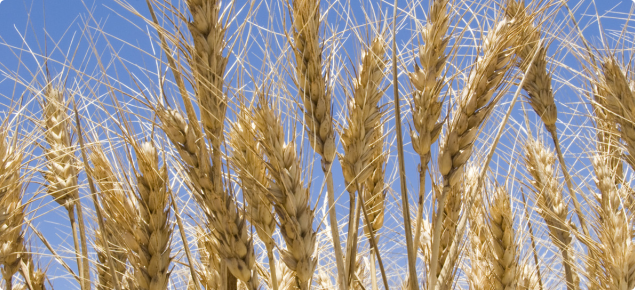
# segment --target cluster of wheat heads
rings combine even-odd
[[[0,127],[0,261],[5,289],[55,289],[61,279],[80,289],[273,289],[542,289],[635,289],[635,192],[630,181],[635,167],[635,72],[630,59],[634,54],[626,44],[591,48],[568,5],[553,1],[492,0],[488,1],[434,0],[402,4],[414,13],[401,13],[393,20],[373,3],[363,5],[364,22],[348,19],[359,11],[340,1],[300,0],[252,2],[202,0],[168,1],[152,0],[144,7],[121,3],[144,22],[160,50],[149,53],[158,66],[157,72],[142,68],[109,46],[115,59],[96,53],[98,72],[84,71],[47,56],[45,84],[39,87],[7,72],[35,101],[15,102]],[[38,225],[50,207],[67,215],[69,243],[55,247]],[[557,87],[579,92],[581,111],[572,111],[560,101]],[[76,83],[50,79],[48,65],[78,72]],[[125,67],[130,81],[113,76],[108,64]],[[406,142],[394,144],[402,121],[409,129]],[[553,55],[560,52],[579,61],[572,65]],[[101,45],[88,33],[86,39],[93,51]],[[114,41],[116,37],[98,28],[94,34]],[[270,12],[269,22],[263,24],[258,9]],[[418,173],[396,173],[406,166],[417,167]],[[399,101],[408,103],[402,119]],[[51,274],[50,266],[69,275]],[[585,133],[571,133],[570,126]],[[574,28],[562,35],[562,27]],[[403,28],[411,20],[413,29]]]

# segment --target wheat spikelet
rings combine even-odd
[[[569,287],[577,288],[578,279],[577,274],[572,268],[573,264],[572,258],[570,253],[571,239],[567,222],[567,207],[560,194],[557,181],[554,175],[555,160],[552,153],[547,149],[538,141],[530,138],[526,141],[525,148],[525,164],[532,178],[530,182],[536,195],[537,201],[538,211],[548,226],[551,240],[558,248],[562,255],[562,261],[565,272],[565,277]]]
[[[254,130],[255,125],[251,120],[248,109],[242,107],[237,120],[234,124],[231,132],[230,145],[232,148],[231,160],[235,167],[241,182],[243,194],[248,204],[247,208],[250,221],[255,227],[259,237],[268,248],[273,247],[275,242],[272,237],[275,230],[275,221],[272,210],[272,206],[269,200],[265,198],[265,191],[268,186],[268,181],[265,161],[260,158],[262,155],[262,146],[257,142]]]
[[[170,255],[171,249],[170,242],[172,229],[169,223],[170,210],[168,206],[168,193],[169,189],[167,168],[160,164],[157,150],[151,142],[145,142],[139,145],[134,144],[138,169],[136,173],[137,196],[138,208],[137,225],[129,228],[134,239],[135,244],[127,246],[135,252],[129,258],[134,269],[135,282],[138,289],[167,289],[169,275]]]
[[[98,145],[93,148],[90,159],[93,164],[92,174],[100,190],[101,209],[104,217],[103,222],[105,228],[97,230],[95,234],[95,245],[100,263],[97,268],[99,282],[98,289],[112,289],[114,283],[110,274],[110,270],[107,261],[107,255],[105,247],[105,243],[109,243],[110,250],[113,261],[115,267],[116,279],[121,282],[126,269],[127,255],[125,251],[126,247],[125,242],[120,236],[121,230],[121,225],[133,225],[137,222],[133,219],[137,215],[133,201],[133,197],[126,193],[117,178],[101,146]]]
[[[48,85],[45,89],[44,95],[45,99],[43,111],[43,123],[45,140],[49,147],[43,150],[47,160],[44,177],[47,182],[47,192],[57,203],[66,208],[71,225],[75,249],[75,253],[80,275],[82,289],[90,288],[90,274],[87,253],[86,236],[84,228],[82,209],[79,198],[77,175],[78,174],[74,159],[73,146],[69,129],[70,125],[63,91]],[[78,221],[75,218],[75,210],[77,210]]]
[[[552,77],[547,68],[547,48],[544,44],[540,43],[541,31],[532,24],[532,17],[527,14],[526,9],[522,1],[514,0],[506,0],[506,14],[509,19],[513,19],[520,30],[520,34],[518,46],[516,53],[519,59],[519,65],[524,74],[525,79],[523,88],[528,94],[527,98],[533,109],[543,122],[550,132],[556,129],[555,124],[557,120],[557,110],[553,93],[551,86],[552,81]],[[531,59],[536,49],[538,50],[537,55],[531,63]]]
[[[285,143],[284,131],[280,119],[268,105],[262,95],[261,102],[255,114],[255,122],[259,137],[259,141],[263,148],[269,164],[268,168],[271,176],[270,186],[268,196],[271,200],[279,219],[281,233],[285,241],[287,249],[280,250],[281,259],[294,273],[297,279],[297,286],[301,289],[308,289],[308,284],[313,274],[317,261],[314,255],[316,248],[316,234],[312,227],[314,212],[310,207],[309,190],[305,186],[301,177],[303,171],[302,166],[296,152],[296,148],[294,142]]]
[[[458,107],[448,129],[444,144],[440,146],[439,169],[443,177],[444,188],[437,200],[437,214],[433,229],[433,236],[430,271],[428,282],[429,289],[436,287],[437,277],[441,270],[438,264],[442,263],[440,252],[440,245],[442,226],[445,216],[442,212],[445,208],[445,203],[453,188],[460,184],[464,175],[464,166],[471,155],[473,146],[479,126],[484,122],[486,116],[490,113],[498,98],[492,98],[501,84],[506,71],[510,68],[510,63],[513,52],[511,48],[516,40],[516,34],[512,29],[510,22],[506,20],[501,20],[496,25],[487,35],[483,44],[483,56],[479,57],[471,70],[459,101]]]
[[[491,284],[493,289],[515,289],[517,282],[518,253],[513,226],[513,216],[508,193],[504,188],[499,187],[495,190],[493,203],[490,209],[489,229],[491,234],[491,251],[489,251],[491,259],[492,273]]]
[[[218,252],[224,261],[227,268],[232,276],[241,280],[251,287],[256,287],[257,283],[254,268],[255,257],[252,242],[247,231],[247,225],[237,208],[236,203],[227,191],[215,186],[214,174],[205,147],[205,143],[199,144],[200,139],[196,137],[195,123],[187,123],[180,113],[174,110],[160,110],[158,114],[162,121],[163,129],[168,137],[176,148],[184,163],[184,168],[194,188],[193,193],[197,201],[207,215],[210,226],[214,229],[212,233],[218,241]]]
[[[315,276],[316,283],[318,286],[317,290],[326,290],[335,289],[328,274],[324,271],[322,270],[318,270],[318,273],[316,277]]]
[[[34,264],[32,260],[31,254],[27,253],[23,253],[21,258],[20,271],[21,275],[24,277],[25,283],[17,287],[17,290],[46,290],[44,285],[46,278],[46,274],[42,270],[38,269],[36,271]]]
[[[58,203],[68,209],[74,208],[74,200],[78,198],[77,187],[77,170],[74,163],[73,149],[70,136],[68,118],[63,92],[54,88],[48,88],[46,94],[46,103],[44,109],[44,114],[45,120],[44,122],[46,143],[51,147],[45,150],[45,154],[48,160],[45,177],[48,182],[47,191],[54,199]]]
[[[589,273],[591,279],[598,280],[600,285],[607,289],[631,289],[633,273],[632,251],[635,247],[632,240],[633,232],[631,228],[632,220],[625,206],[628,196],[625,192],[625,188],[618,188],[612,165],[612,155],[599,153],[591,159],[595,172],[596,178],[595,182],[599,192],[596,196],[597,204],[594,208],[598,218],[598,242],[593,241],[596,249],[590,250],[589,258],[594,258],[590,268],[595,271]],[[599,271],[599,267],[605,267],[607,272]]]
[[[304,105],[306,127],[311,145],[316,153],[320,154],[327,164],[332,163],[335,153],[335,146],[331,110],[331,97],[326,87],[325,79],[322,73],[322,50],[319,39],[320,13],[319,8],[320,0],[293,0],[293,41],[296,64],[296,79],[300,97]]]
[[[517,285],[516,290],[528,290],[541,289],[541,286],[539,289],[539,282],[536,273],[532,270],[530,266],[526,265],[520,267],[517,272]]]

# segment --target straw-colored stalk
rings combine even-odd
[[[562,262],[565,272],[565,277],[568,289],[577,289],[579,281],[578,276],[574,269],[571,244],[572,240],[567,221],[568,210],[559,191],[558,182],[554,174],[555,159],[553,154],[538,141],[531,138],[526,141],[525,148],[525,164],[532,179],[529,181],[536,197],[536,203],[538,211],[546,223],[549,229],[549,234],[552,241],[560,251],[562,256]]]
[[[20,173],[22,166],[22,154],[15,148],[15,144],[9,144],[4,134],[0,134],[0,215],[4,218],[0,222],[0,265],[3,265],[2,272],[6,289],[12,289],[12,278],[17,272],[19,268],[21,259],[24,255],[25,250],[23,241],[24,237],[22,227],[24,220],[24,208],[21,201],[22,183]]]
[[[362,52],[360,71],[353,81],[353,89],[351,95],[348,99],[348,113],[346,121],[348,127],[343,129],[341,137],[344,154],[340,154],[339,158],[347,188],[351,196],[351,208],[355,203],[355,192],[360,190],[363,196],[370,213],[368,222],[375,233],[383,226],[384,178],[383,165],[384,161],[383,152],[382,112],[379,103],[385,91],[380,87],[387,63],[385,55],[386,43],[381,35],[373,40],[369,48]],[[357,230],[359,226],[359,209],[349,218],[353,219],[350,225],[347,243],[346,262],[346,269],[350,285],[354,280],[352,276],[355,271],[355,258],[357,254]],[[365,190],[356,187],[363,184]]]
[[[58,204],[65,207],[68,213],[72,231],[76,257],[81,281],[81,289],[90,289],[90,279],[85,230],[81,205],[79,198],[77,175],[77,170],[74,159],[74,154],[66,105],[63,92],[51,86],[47,86],[44,93],[45,99],[43,114],[44,119],[45,139],[49,147],[44,149],[47,160],[44,176],[47,183],[47,191]],[[78,220],[75,219],[75,209],[77,210]]]
[[[232,149],[231,161],[238,175],[241,185],[243,195],[247,203],[247,217],[256,230],[260,239],[265,245],[271,271],[271,278],[274,290],[278,290],[277,277],[275,271],[275,259],[273,253],[275,243],[273,236],[276,226],[271,203],[266,197],[266,191],[269,186],[269,179],[265,162],[262,158],[262,147],[258,142],[255,135],[255,125],[251,118],[251,113],[248,108],[241,106],[241,110],[238,116],[238,120],[233,124],[230,136],[230,146]]]
[[[461,95],[458,99],[458,105],[447,131],[444,144],[440,147],[439,162],[439,170],[443,177],[443,190],[436,198],[437,208],[433,228],[430,264],[430,270],[428,278],[428,289],[436,289],[438,279],[444,263],[441,259],[440,250],[443,227],[443,221],[447,218],[444,211],[448,198],[455,189],[464,179],[464,166],[472,154],[472,149],[479,128],[491,111],[499,98],[494,96],[508,70],[511,66],[511,58],[514,51],[512,47],[516,42],[517,33],[512,30],[512,26],[509,21],[500,20],[487,34],[483,42],[482,51],[483,55],[478,57],[470,73]],[[438,287],[445,286],[441,282]]]
[[[273,204],[278,217],[281,232],[286,244],[286,249],[280,249],[281,260],[293,271],[296,278],[296,287],[303,290],[309,288],[309,283],[313,275],[317,261],[315,256],[316,244],[316,233],[312,226],[314,217],[314,213],[310,206],[310,199],[309,190],[302,181],[303,167],[297,155],[295,143],[291,141],[286,143],[283,129],[280,118],[268,105],[262,96],[261,103],[255,114],[255,122],[258,133],[259,141],[265,154],[262,158],[268,158],[268,168],[271,178],[269,183],[270,187],[267,194]]]
[[[247,225],[237,207],[236,202],[230,194],[221,187],[216,187],[214,182],[212,168],[209,158],[205,149],[205,143],[198,137],[194,127],[196,123],[188,123],[177,110],[161,110],[158,114],[162,121],[163,129],[168,137],[176,148],[183,162],[184,169],[192,184],[194,196],[208,218],[209,226],[214,230],[210,233],[219,241],[217,251],[224,262],[220,266],[226,266],[230,273],[225,276],[229,278],[237,278],[244,282],[252,290],[257,286],[257,279],[254,267],[255,257],[252,241],[247,230]],[[231,287],[235,284],[228,279],[226,284]],[[223,273],[223,269],[217,269],[218,272]]]
[[[547,67],[547,47],[541,40],[541,30],[533,25],[534,15],[528,15],[525,7],[522,1],[514,0],[507,0],[506,7],[507,16],[514,21],[516,25],[520,30],[520,35],[516,54],[519,59],[519,67],[523,72],[525,77],[523,88],[527,93],[527,99],[535,112],[541,119],[552,138],[569,193],[574,205],[583,233],[588,236],[588,230],[583,213],[571,180],[560,145],[556,126],[557,118],[557,109],[553,92],[551,87],[552,77]],[[538,54],[532,62],[531,60],[536,50]]]
[[[141,144],[133,144],[137,156],[136,161],[138,168],[136,172],[137,202],[137,208],[136,225],[127,227],[135,241],[127,240],[127,246],[134,253],[129,256],[134,273],[136,288],[158,290],[167,289],[170,273],[169,268],[171,260],[171,248],[170,244],[172,231],[169,221],[170,209],[168,202],[169,188],[167,166],[161,166],[156,146],[149,142],[145,142]]]
[[[420,156],[419,179],[419,192],[417,214],[415,221],[416,225],[420,224],[423,217],[423,205],[425,198],[425,190],[426,173],[431,155],[430,151],[432,146],[438,138],[442,129],[443,121],[439,121],[442,107],[441,94],[445,81],[442,75],[448,57],[446,50],[450,38],[448,31],[450,19],[447,11],[449,0],[434,0],[431,5],[428,20],[422,31],[423,45],[419,47],[419,59],[421,66],[415,65],[414,72],[409,73],[410,81],[414,88],[412,104],[413,129],[410,132],[413,148]],[[418,225],[415,229],[414,240],[419,240],[421,233],[421,229]],[[415,253],[419,243],[415,242]]]
[[[326,80],[322,72],[323,67],[322,58],[322,47],[319,39],[320,17],[320,0],[292,0],[293,27],[292,31],[293,49],[295,60],[295,80],[303,106],[305,126],[310,144],[314,151],[322,157],[322,169],[325,176],[327,187],[327,198],[329,210],[329,219],[337,270],[338,283],[338,289],[347,289],[347,280],[344,259],[339,234],[339,229],[335,205],[335,195],[331,170],[331,166],[336,154],[335,138],[331,108],[331,96],[326,84]],[[351,201],[351,211],[355,207]],[[355,196],[351,196],[352,201]]]
[[[95,245],[98,256],[99,264],[97,268],[98,278],[99,283],[97,289],[112,289],[115,282],[111,276],[110,271],[105,243],[109,243],[110,252],[112,257],[116,278],[120,285],[123,281],[123,275],[125,274],[127,258],[125,241],[121,237],[122,232],[121,225],[136,225],[134,218],[137,214],[135,209],[134,198],[130,194],[125,191],[117,178],[109,161],[103,151],[102,147],[98,145],[93,148],[90,159],[93,164],[92,175],[100,191],[99,195],[102,212],[104,228],[99,228],[95,234]]]

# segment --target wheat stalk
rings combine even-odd
[[[137,157],[138,169],[136,173],[137,203],[137,216],[133,218],[138,222],[134,225],[126,228],[135,240],[126,245],[135,253],[128,256],[134,271],[136,289],[167,289],[170,272],[169,267],[171,260],[170,254],[171,250],[170,241],[173,228],[169,225],[170,208],[168,204],[169,188],[167,167],[160,164],[158,153],[155,145],[149,142],[139,144],[132,143]]]
[[[577,288],[578,282],[577,274],[573,268],[573,262],[571,254],[571,236],[568,230],[567,217],[567,207],[559,193],[558,184],[553,172],[555,164],[553,154],[538,141],[530,138],[526,141],[525,148],[525,164],[532,178],[530,182],[536,195],[539,212],[547,224],[552,242],[557,246],[561,253],[562,257],[562,263],[565,270],[565,276],[568,288]]]
[[[518,251],[513,224],[513,215],[509,199],[509,195],[504,188],[500,187],[495,189],[493,205],[490,208],[489,229],[491,236],[490,264],[492,267],[492,275],[490,284],[493,289],[515,289],[518,277]]]
[[[320,17],[320,0],[292,0],[293,27],[292,31],[293,49],[295,57],[295,80],[303,106],[305,126],[310,144],[314,151],[322,157],[322,169],[325,176],[327,187],[327,195],[329,210],[329,219],[338,276],[337,284],[339,289],[347,289],[347,273],[339,235],[339,230],[335,207],[335,196],[331,171],[331,166],[336,154],[335,136],[333,126],[333,119],[331,109],[331,94],[327,87],[325,78],[322,73],[322,47],[319,39]],[[355,207],[351,205],[351,210]]]
[[[449,0],[434,0],[431,5],[428,20],[422,31],[423,45],[419,47],[419,59],[421,66],[415,65],[414,72],[409,73],[410,81],[415,89],[413,93],[412,110],[413,126],[415,130],[410,130],[413,149],[420,155],[419,179],[420,179],[417,215],[415,221],[416,225],[420,224],[423,217],[423,205],[425,198],[425,185],[426,173],[431,155],[430,150],[432,145],[438,138],[444,122],[439,120],[443,103],[439,99],[445,81],[442,76],[448,55],[445,53],[450,37],[447,33],[449,26],[449,16],[447,10]],[[414,241],[418,240],[422,230],[417,226],[415,230]]]
[[[523,84],[523,89],[527,92],[530,105],[543,122],[547,130],[550,134],[554,143],[566,184],[583,231],[585,235],[589,234],[582,210],[572,183],[561,149],[556,127],[557,115],[557,110],[554,95],[551,87],[552,77],[547,67],[547,47],[540,41],[541,31],[532,24],[533,15],[527,15],[526,9],[522,3],[515,0],[507,0],[506,10],[508,17],[514,20],[516,24],[521,30],[516,54],[519,58],[520,68],[524,74],[525,80]],[[530,61],[535,51],[537,55],[534,60]]]
[[[81,279],[80,284],[82,289],[90,289],[90,279],[88,259],[87,255],[86,236],[84,229],[83,216],[78,191],[77,170],[74,159],[73,150],[69,127],[69,123],[63,91],[49,85],[44,89],[45,102],[43,111],[45,134],[45,139],[49,147],[44,150],[47,161],[44,176],[47,183],[47,191],[59,205],[64,206],[68,213],[73,235],[75,253]],[[78,221],[75,220],[75,211],[77,209]]]
[[[126,248],[125,241],[119,237],[121,225],[133,225],[137,222],[133,219],[137,215],[133,197],[125,191],[116,176],[110,163],[107,158],[100,144],[93,147],[90,159],[93,164],[92,172],[92,176],[95,180],[100,190],[100,196],[104,227],[97,230],[95,234],[95,241],[98,258],[100,262],[97,269],[99,282],[98,289],[112,289],[114,284],[113,278],[111,277],[107,259],[106,243],[109,243],[110,251],[115,269],[116,279],[120,284],[126,269],[127,255],[125,251]]]
[[[275,262],[273,252],[275,246],[275,242],[273,236],[276,226],[271,203],[266,197],[266,190],[269,184],[265,161],[261,158],[262,154],[262,147],[256,139],[254,130],[255,125],[251,119],[249,109],[242,105],[237,121],[233,124],[230,136],[230,146],[232,150],[231,160],[241,182],[243,195],[247,202],[247,215],[266,248],[271,271],[271,279],[274,290],[278,290],[277,279],[275,271]]]
[[[303,172],[300,160],[297,156],[295,142],[285,143],[284,129],[281,124],[281,120],[266,102],[265,97],[260,95],[260,104],[255,114],[255,122],[259,137],[259,141],[268,160],[268,167],[271,177],[268,195],[278,216],[281,232],[286,244],[287,249],[280,249],[281,260],[293,271],[296,278],[297,287],[304,290],[309,288],[309,282],[313,275],[317,261],[315,256],[316,244],[316,233],[313,229],[312,225],[314,217],[314,213],[310,206],[309,189],[305,187],[301,176]]]
[[[219,272],[221,268],[221,260],[218,254],[218,241],[208,233],[206,233],[204,228],[197,226],[196,231],[197,235],[198,251],[201,262],[202,269],[200,269],[199,276],[201,280],[201,284],[207,289],[222,289],[222,279]],[[194,280],[193,283],[197,283]]]
[[[500,20],[486,36],[482,48],[483,56],[479,57],[471,70],[460,99],[458,107],[448,129],[444,144],[440,146],[439,169],[443,177],[443,191],[437,198],[437,214],[433,226],[433,234],[431,250],[430,269],[428,281],[428,289],[435,289],[439,273],[443,269],[439,267],[440,256],[440,245],[443,221],[446,217],[442,212],[449,194],[453,188],[460,184],[464,175],[464,166],[471,155],[473,146],[479,127],[491,111],[499,97],[493,98],[496,91],[501,84],[506,71],[510,68],[510,63],[513,52],[511,48],[515,42],[517,36],[509,21]]]
[[[343,129],[341,137],[344,154],[338,154],[347,188],[351,196],[351,208],[365,206],[371,208],[370,220],[366,221],[375,234],[383,224],[383,203],[384,199],[383,186],[384,173],[383,168],[384,159],[383,154],[383,136],[381,120],[383,115],[379,102],[384,94],[384,90],[380,87],[387,63],[385,56],[386,43],[381,35],[373,40],[368,49],[362,52],[361,69],[353,82],[353,90],[348,100],[347,128]],[[357,254],[357,231],[359,224],[359,208],[351,215],[352,221],[349,227],[349,234],[347,242],[346,263],[346,273],[348,273],[349,285],[353,282],[352,276],[355,271],[355,258]],[[360,191],[368,205],[355,205],[355,191]],[[365,191],[356,185],[363,183],[367,187]]]
[[[23,156],[15,144],[9,144],[4,133],[0,135],[0,214],[3,218],[0,222],[0,264],[3,265],[2,273],[7,289],[12,289],[12,278],[17,272],[19,268],[21,259],[24,255],[25,250],[23,242],[24,238],[22,227],[24,220],[24,209],[21,199],[21,195],[23,184],[20,172],[22,165]]]

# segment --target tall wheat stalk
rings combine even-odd
[[[512,48],[515,43],[517,35],[509,21],[502,19],[488,33],[483,42],[482,51],[483,55],[479,57],[471,70],[466,84],[459,99],[458,107],[449,125],[444,144],[440,146],[439,165],[439,170],[443,177],[443,190],[436,199],[437,207],[433,228],[430,264],[430,271],[428,275],[428,289],[436,289],[438,279],[445,261],[441,260],[440,248],[441,244],[442,225],[446,217],[443,211],[446,206],[446,202],[452,190],[457,190],[464,178],[464,165],[472,154],[473,145],[479,128],[491,111],[499,98],[494,96],[506,73],[511,67],[511,58],[514,51]],[[444,284],[439,284],[440,288]]]
[[[313,228],[314,212],[310,206],[310,191],[304,184],[302,177],[303,172],[300,160],[297,156],[295,142],[291,141],[286,142],[282,125],[280,118],[274,110],[270,108],[264,96],[260,95],[260,102],[255,114],[255,122],[259,140],[268,162],[268,169],[271,176],[267,196],[271,201],[278,217],[281,232],[286,244],[286,249],[280,249],[280,258],[295,275],[295,286],[303,290],[311,288],[309,284],[313,275],[317,261],[315,256],[316,244],[316,233]]]
[[[589,234],[588,230],[582,209],[577,197],[577,193],[574,189],[568,169],[561,148],[556,126],[557,118],[557,109],[553,92],[551,87],[552,79],[551,74],[547,68],[547,46],[541,41],[541,30],[533,25],[534,15],[527,15],[526,9],[521,1],[514,0],[508,0],[506,3],[506,13],[521,29],[518,46],[516,54],[519,58],[520,69],[524,72],[525,76],[523,88],[527,93],[527,98],[531,106],[535,112],[542,120],[553,141],[565,181],[584,234],[588,236]],[[536,59],[530,63],[530,59],[534,54],[534,52],[538,53]]]
[[[314,151],[322,157],[321,165],[326,181],[329,212],[329,219],[337,270],[337,279],[338,289],[348,289],[349,283],[345,264],[339,234],[339,228],[335,205],[335,196],[331,168],[336,152],[335,138],[331,108],[331,93],[327,86],[325,78],[322,73],[323,65],[322,47],[319,39],[320,19],[320,0],[292,0],[292,19],[293,23],[292,36],[292,45],[295,58],[295,80],[303,106],[305,126],[310,144]],[[351,216],[356,215],[352,212],[355,207],[351,201]],[[354,201],[352,193],[349,200]],[[347,249],[351,247],[347,244]]]
[[[170,273],[169,268],[172,258],[170,257],[171,249],[170,243],[173,230],[169,223],[170,209],[168,204],[169,190],[168,174],[166,166],[161,166],[157,150],[154,144],[147,142],[140,144],[132,143],[136,156],[136,161],[138,168],[135,173],[136,177],[136,190],[137,214],[133,218],[135,223],[125,227],[131,237],[127,242],[130,253],[128,257],[134,270],[134,289],[150,289],[154,290],[167,289]]]
[[[538,141],[530,138],[526,141],[525,148],[525,164],[532,178],[530,182],[536,196],[536,203],[539,209],[539,213],[545,221],[549,229],[549,234],[552,241],[560,250],[562,257],[562,262],[565,272],[565,277],[568,289],[576,289],[579,282],[578,276],[574,269],[571,244],[572,241],[567,222],[567,207],[562,199],[554,173],[555,160],[552,153],[547,149]]]
[[[414,240],[418,241],[421,233],[421,222],[423,218],[423,205],[425,198],[426,173],[431,156],[431,148],[438,138],[444,122],[439,120],[443,103],[440,99],[442,89],[446,83],[442,75],[448,56],[446,50],[450,37],[448,33],[450,21],[447,9],[449,0],[436,0],[431,3],[427,22],[422,31],[423,45],[419,47],[419,57],[420,67],[415,63],[414,72],[409,73],[410,81],[415,89],[412,95],[412,114],[414,130],[410,130],[413,149],[418,153],[420,158],[419,173],[419,191],[417,215],[415,221],[415,229]],[[417,250],[417,243],[415,243],[415,253]]]
[[[368,204],[363,204],[361,199],[354,215],[350,216],[352,220],[347,242],[346,265],[348,275],[349,286],[353,285],[357,252],[357,230],[359,226],[359,215],[361,207],[372,208],[367,222],[375,235],[383,223],[383,211],[384,191],[383,187],[384,171],[382,119],[383,113],[379,104],[385,90],[380,87],[387,64],[385,54],[386,44],[383,37],[379,34],[362,54],[360,70],[353,81],[353,90],[349,93],[348,104],[347,127],[343,129],[341,137],[344,154],[340,154],[339,157],[348,191],[352,194],[351,208],[355,200],[354,195],[357,190]],[[373,248],[370,256],[377,254],[378,250]],[[371,232],[365,230],[370,239]]]
[[[45,149],[45,155],[47,159],[46,170],[44,176],[47,182],[47,191],[59,205],[64,206],[67,210],[72,229],[75,253],[81,280],[80,284],[82,289],[90,289],[90,279],[88,259],[87,255],[86,236],[84,228],[83,217],[78,191],[77,170],[74,160],[73,147],[70,132],[70,125],[67,112],[67,107],[64,98],[64,92],[48,84],[44,92],[45,101],[43,111],[45,134],[45,139],[49,147]],[[78,221],[74,217],[77,209]]]
[[[269,261],[270,277],[272,284],[273,290],[278,290],[278,284],[275,266],[276,265],[273,251],[275,246],[275,242],[273,237],[276,227],[276,223],[272,209],[271,203],[266,197],[266,191],[269,186],[269,175],[266,169],[266,163],[261,157],[263,154],[262,147],[256,138],[255,124],[252,120],[250,110],[243,105],[238,115],[237,120],[233,125],[229,144],[232,149],[231,161],[234,166],[240,180],[243,194],[247,202],[247,215],[251,223],[255,228],[259,238],[265,245]]]

